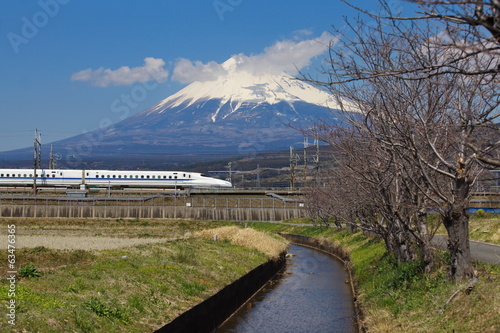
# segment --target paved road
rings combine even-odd
[[[470,240],[469,242],[471,253],[471,257],[476,260],[482,261],[482,262],[500,265],[500,245],[498,245]],[[443,249],[447,249],[447,237],[443,236],[435,235],[431,242],[433,245]]]

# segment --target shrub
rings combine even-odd
[[[486,217],[484,216],[486,215],[484,210],[482,209],[478,209],[476,212],[476,216],[480,218]]]
[[[41,276],[41,274],[35,266],[31,264],[27,264],[27,265],[20,267],[18,271],[19,276],[22,277],[28,278],[39,277]]]
[[[93,297],[84,303],[84,307],[93,312],[97,315],[101,317],[105,317],[110,319],[114,318],[127,324],[130,320],[125,311],[125,310],[117,306],[109,305],[105,304],[98,298]]]

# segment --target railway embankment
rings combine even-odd
[[[259,197],[253,198],[211,197],[172,197],[156,196],[149,199],[131,197],[105,198],[88,198],[82,199],[74,198],[40,197],[36,198],[24,197],[6,197],[0,198],[0,217],[11,218],[79,218],[168,219],[215,220],[238,221],[280,221],[289,219],[304,218],[308,212],[300,202],[284,202],[275,198]]]

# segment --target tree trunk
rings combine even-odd
[[[434,254],[430,242],[430,238],[428,230],[427,219],[427,215],[424,208],[417,215],[416,221],[417,225],[418,233],[420,237],[418,241],[421,253],[421,257],[425,268],[424,269],[426,273],[430,272],[434,266]]]
[[[459,281],[463,279],[468,279],[474,277],[474,269],[471,263],[469,241],[469,225],[468,202],[469,184],[464,177],[458,177],[455,183],[456,197],[456,201],[453,206],[443,218],[443,222],[448,232],[448,247],[450,254],[450,260],[449,277]]]

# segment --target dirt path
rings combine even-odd
[[[71,236],[37,235],[20,235],[16,237],[16,248],[32,248],[42,246],[52,249],[87,250],[94,250],[113,249],[143,244],[163,242],[170,240],[170,238],[124,238],[112,237],[90,236]],[[3,237],[0,237],[0,248],[7,248],[7,236]]]

